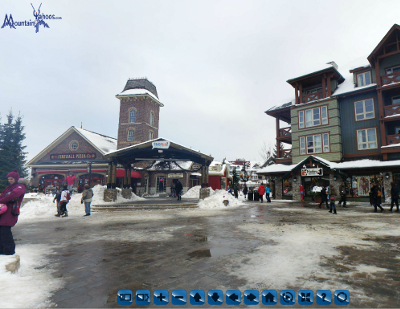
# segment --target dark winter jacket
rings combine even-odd
[[[175,189],[177,194],[178,194],[182,191],[183,187],[181,183],[179,181],[177,184],[176,182],[176,186]]]
[[[371,189],[372,197],[374,200],[378,198],[378,188],[379,187],[375,186]]]
[[[346,195],[346,187],[343,185],[341,185],[339,189],[340,193],[340,195]]]
[[[18,216],[12,215],[12,208],[15,199],[21,204],[23,200],[26,188],[29,181],[22,178],[12,185],[7,186],[0,196],[0,204],[6,204],[8,209],[4,214],[0,216],[0,226],[7,226],[14,227],[18,220]]]
[[[321,195],[322,201],[326,201],[327,199],[327,195],[326,188],[322,188],[321,193]]]
[[[391,198],[394,199],[398,199],[399,197],[399,190],[397,186],[395,186],[391,188]]]
[[[244,195],[247,195],[248,191],[248,189],[246,186],[243,191]]]

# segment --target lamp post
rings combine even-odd
[[[91,185],[91,176],[92,164],[90,161],[88,164],[87,170],[89,174],[89,188]]]

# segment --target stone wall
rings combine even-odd
[[[121,194],[123,198],[130,199],[132,198],[132,189],[130,188],[126,188],[128,189],[122,189]]]
[[[210,196],[210,188],[203,188],[201,189],[200,190],[200,199],[205,199],[205,198]]]
[[[334,180],[334,174],[330,174],[329,177],[330,186],[330,190],[329,194],[332,195],[332,192],[330,191],[334,190],[334,197],[335,195],[337,200],[338,198],[339,200],[340,196],[339,188],[342,182],[342,178],[338,175],[336,175],[337,180]]]
[[[276,177],[275,180],[275,199],[282,199],[282,177]]]
[[[390,202],[391,200],[391,184],[390,184],[393,180],[392,172],[387,172],[389,174],[389,178],[387,180],[385,176],[386,175],[386,171],[385,173],[384,171],[383,179],[383,183],[385,198],[386,202]]]
[[[112,202],[117,200],[117,192],[119,192],[115,189],[105,189],[104,192],[104,198],[103,196],[104,201],[108,202]]]
[[[297,200],[299,201],[301,200],[300,191],[301,179],[300,175],[296,175],[297,179],[297,181],[292,183],[292,196],[293,200]]]

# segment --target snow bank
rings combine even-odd
[[[39,245],[17,245],[16,252],[20,257],[20,269],[14,274],[6,271],[5,266],[16,258],[16,257],[0,255],[0,280],[1,284],[0,293],[0,306],[3,308],[17,308],[50,307],[51,304],[49,300],[52,294],[51,292],[60,289],[63,283],[62,279],[58,278],[53,278],[50,268],[50,261],[43,257],[43,252],[49,253],[49,248]]]
[[[106,188],[106,186],[97,185],[93,187],[93,191],[94,195],[92,202],[93,205],[103,204],[107,204],[120,203],[133,201],[144,200],[146,199],[144,198],[139,197],[132,192],[132,198],[130,199],[126,199],[121,196],[120,189],[118,191],[117,200],[114,202],[105,202],[103,199],[104,195],[104,191]]]
[[[56,203],[53,203],[54,196],[41,194],[38,194],[36,198],[28,202],[22,207],[20,216],[19,217],[19,222],[22,222],[31,220],[35,220],[43,218],[54,218],[54,216],[57,212],[57,208]],[[97,185],[93,188],[94,196],[92,201],[92,205],[101,204],[109,204],[127,202],[131,201],[144,200],[144,198],[139,197],[132,193],[132,199],[125,199],[118,193],[117,202],[103,202],[104,191],[106,188],[106,186]],[[80,201],[83,194],[77,193],[74,194],[72,194],[71,199],[67,206],[68,213],[69,217],[79,217],[85,215],[85,208],[83,203],[82,205]]]
[[[241,201],[237,199],[226,191],[224,190],[215,190],[215,191],[210,197],[206,198],[199,203],[199,208],[206,209],[218,208],[235,207],[240,206],[245,204]],[[223,203],[224,200],[228,200],[229,203],[226,207]]]
[[[200,185],[198,186],[193,187],[187,191],[183,196],[182,194],[182,198],[196,198],[198,199],[200,195],[200,191],[201,187]],[[216,192],[210,187],[209,186],[210,191],[210,195],[212,195]]]
[[[314,186],[311,191],[317,193],[317,192],[321,192],[323,188],[318,186]]]

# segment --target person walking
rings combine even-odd
[[[59,185],[57,185],[56,188],[55,195],[53,200],[53,204],[56,200],[57,202],[57,215],[60,215],[61,213],[60,206],[61,194],[62,190],[61,190]]]
[[[238,194],[239,190],[237,186],[235,186],[234,189],[234,194],[235,198],[239,199],[238,198]]]
[[[28,182],[28,180],[21,178],[20,180],[18,170],[14,170],[7,174],[8,185],[0,195],[0,204],[5,204],[7,207],[7,211],[0,216],[0,255],[11,255],[15,254],[15,244],[12,233],[11,228],[14,227],[18,220],[19,211],[19,207],[22,203]]]
[[[65,181],[67,184],[67,189],[70,193],[71,195],[72,193],[73,187],[75,183],[75,181],[79,180],[74,176],[76,175],[70,174],[71,175],[67,176]]]
[[[183,187],[180,181],[179,182],[179,178],[176,183],[176,187],[175,188],[178,199],[176,200],[181,200],[181,192],[183,188]]]
[[[329,207],[328,205],[327,194],[326,190],[327,186],[323,186],[321,192],[321,202],[318,207],[321,208],[321,206],[325,201],[326,205],[327,210]]]
[[[271,190],[270,192],[270,186],[268,183],[266,186],[265,193],[266,191],[266,195],[267,203],[271,203],[270,194]]]
[[[68,189],[68,186],[64,186],[63,190],[61,194],[60,205],[60,214],[55,215],[58,217],[62,216],[63,217],[68,217],[67,205],[70,199],[70,193]]]
[[[304,187],[301,183],[300,188],[300,193],[301,201],[304,201]]]
[[[346,208],[346,196],[347,192],[346,191],[346,187],[344,182],[343,181],[339,188],[339,192],[341,196],[341,198],[339,202],[339,204],[340,206],[343,201],[343,207]]]
[[[372,189],[371,188],[374,208],[374,212],[377,212],[377,208],[378,206],[381,210],[382,213],[384,210],[381,206],[379,201],[380,197],[379,194],[380,192],[378,188],[376,183],[374,183]]]
[[[247,189],[246,183],[243,190],[244,198],[247,199],[248,187]]]
[[[397,208],[396,212],[399,212],[399,205],[398,201],[399,195],[399,190],[395,183],[393,182],[391,182],[391,207],[390,209],[391,213],[394,206],[395,203]]]
[[[336,197],[332,196],[330,198],[330,208],[329,212],[332,213],[332,209],[334,211],[333,214],[337,214],[336,208],[335,205],[335,198]]]
[[[81,203],[84,203],[85,205],[85,213],[87,213],[83,216],[89,216],[91,215],[91,211],[90,207],[94,193],[93,195],[93,191],[88,184],[85,184],[84,188],[85,188],[83,192],[82,193]]]
[[[260,201],[262,204],[263,202],[263,195],[264,195],[266,191],[263,183],[262,182],[257,191],[259,195]]]

